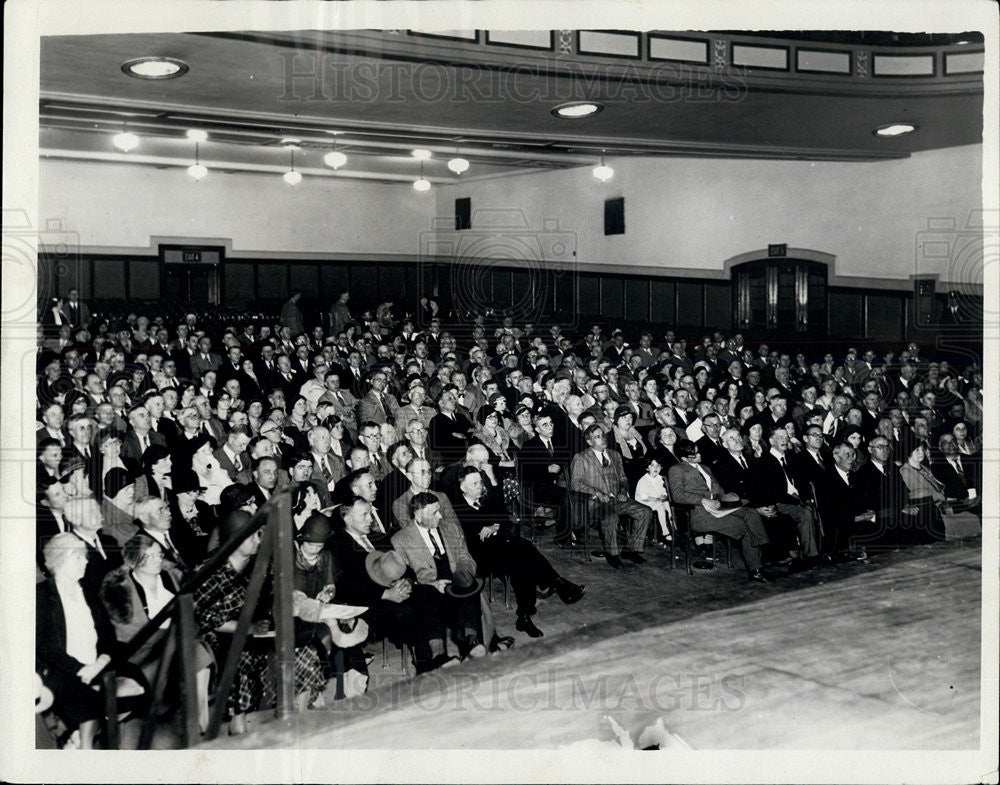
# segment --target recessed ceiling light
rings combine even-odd
[[[201,129],[191,129],[187,131],[187,138],[196,142],[203,142],[207,141],[208,136],[207,132]]]
[[[411,154],[414,159],[422,161],[430,159],[432,156],[432,152],[427,149],[419,148],[413,150]]]
[[[909,123],[893,123],[876,128],[873,133],[879,136],[886,137],[893,137],[912,133],[917,130],[917,126]]]
[[[184,75],[189,70],[189,66],[182,61],[172,58],[152,57],[130,59],[121,65],[121,69],[126,75],[136,78],[154,80],[177,78]]]
[[[564,119],[578,119],[594,115],[602,111],[604,107],[600,104],[592,102],[573,102],[558,106],[551,110],[551,113],[557,117]]]

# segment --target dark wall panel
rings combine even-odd
[[[123,298],[125,294],[125,261],[118,259],[95,259],[94,263],[94,297],[101,299],[114,299]]]
[[[702,300],[703,292],[701,283],[677,282],[677,307],[676,324],[680,326],[703,326]]]
[[[894,294],[868,294],[867,299],[867,328],[865,337],[877,341],[897,341],[902,339],[903,310],[901,297]]]
[[[732,289],[730,283],[705,283],[705,328],[727,331],[731,329],[733,320],[732,297]]]
[[[287,264],[259,264],[258,269],[258,297],[263,300],[284,300],[288,297],[287,274]]]
[[[507,268],[493,268],[490,272],[490,277],[492,281],[492,296],[490,302],[493,308],[499,311],[504,311],[510,308],[512,295],[511,278],[511,271]]]
[[[553,296],[554,310],[561,323],[567,323],[571,316],[576,314],[576,292],[577,276],[571,272],[563,272],[552,277],[555,290]]]
[[[828,294],[829,308],[829,334],[833,337],[848,337],[859,336],[863,334],[862,314],[862,304],[863,290],[835,290],[831,289]]]
[[[226,263],[224,270],[224,277],[225,283],[223,293],[224,304],[232,306],[248,303],[255,299],[254,286],[254,265],[247,263]]]
[[[331,262],[329,263],[320,263],[320,297],[330,301],[331,305],[336,299],[340,291],[349,287],[348,271],[347,264]],[[370,291],[373,286],[373,282],[369,282],[366,286],[362,280],[360,288]]]
[[[313,264],[290,264],[291,289],[302,291],[303,298],[310,299],[322,298],[322,294],[318,289],[319,282],[318,269],[317,265]]]
[[[650,296],[651,304],[651,322],[673,323],[675,319],[675,283],[670,281],[652,280],[650,284],[651,290]]]
[[[400,303],[404,301],[405,283],[405,277],[403,267],[397,264],[383,264],[378,266],[378,293],[380,301],[391,301],[395,303]]]
[[[625,319],[634,321],[648,322],[650,317],[649,312],[649,281],[641,278],[633,278],[625,280]]]
[[[579,289],[579,307],[580,315],[585,318],[600,316],[601,312],[600,291],[600,280],[599,276],[592,274],[580,274],[578,283]]]
[[[620,278],[606,277],[602,279],[601,292],[601,312],[603,317],[611,319],[619,319],[623,318],[624,312],[623,304],[624,284]]]
[[[160,297],[160,286],[159,265],[158,261],[129,261],[129,297],[137,299],[155,299]]]
[[[92,296],[91,287],[91,270],[93,262],[89,259],[81,259],[75,256],[61,255],[56,257],[53,270],[55,277],[57,295],[64,298],[70,289],[75,288],[79,290],[81,297],[85,299]]]
[[[516,319],[525,319],[532,320],[538,309],[534,298],[543,296],[544,285],[541,279],[538,283],[537,292],[532,285],[532,274],[522,269],[516,269],[511,271],[511,301],[512,313]],[[541,276],[534,276],[540,279]]]

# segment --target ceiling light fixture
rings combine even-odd
[[[127,123],[123,123],[123,132],[114,136],[112,140],[115,147],[124,152],[129,152],[139,146],[140,140],[137,135],[128,131],[127,127]]]
[[[432,156],[432,152],[427,149],[419,148],[413,150],[411,154],[413,158],[420,161],[429,160]]]
[[[149,80],[157,80],[177,78],[188,72],[189,66],[181,60],[161,57],[144,57],[129,60],[121,65],[121,71],[130,77]]]
[[[196,160],[194,164],[187,168],[187,172],[194,180],[199,181],[208,175],[208,169],[204,166],[200,164],[199,149],[199,142],[195,141],[195,146]]]
[[[447,165],[449,169],[457,175],[461,174],[468,170],[470,166],[470,162],[466,159],[460,156],[458,148],[456,148],[456,156],[448,161]]]
[[[290,157],[290,170],[283,174],[283,180],[290,186],[295,186],[300,183],[302,179],[302,175],[294,169],[294,155],[295,149],[294,145],[289,145]]]
[[[423,166],[423,162],[421,159],[420,172],[420,178],[413,183],[413,188],[419,192],[425,192],[431,189],[431,183],[424,177]]]
[[[187,138],[198,143],[207,141],[208,137],[207,132],[201,129],[189,129],[186,134]]]
[[[592,172],[594,177],[603,183],[611,179],[614,175],[614,171],[612,167],[606,165],[603,150],[600,161],[600,164],[592,170]]]
[[[893,123],[876,128],[872,133],[882,137],[892,137],[904,135],[912,133],[916,131],[918,127],[910,123]]]
[[[347,156],[343,153],[337,150],[336,133],[334,132],[330,132],[334,134],[334,145],[333,150],[324,156],[324,163],[328,166],[336,170],[343,166],[347,161]]]
[[[552,114],[561,119],[579,119],[595,115],[603,110],[603,105],[592,102],[573,102],[557,106],[551,110]]]

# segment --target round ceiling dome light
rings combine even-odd
[[[197,142],[205,142],[208,138],[207,132],[201,129],[189,129],[186,133],[187,139]]]
[[[208,169],[203,165],[197,163],[188,167],[187,170],[188,175],[198,182],[208,174]]]
[[[331,151],[324,156],[324,163],[328,166],[336,170],[343,166],[347,161],[347,156],[343,153],[339,151]]]
[[[189,71],[189,66],[181,60],[161,57],[143,57],[129,60],[121,65],[121,71],[130,77],[151,80],[157,80],[179,78]]]
[[[560,105],[551,110],[552,114],[562,119],[579,119],[595,115],[603,110],[603,105],[592,102],[573,102]]]
[[[298,171],[290,170],[283,174],[283,180],[290,186],[296,186],[302,181],[302,175]]]
[[[421,178],[413,182],[413,187],[416,191],[421,192],[425,192],[431,189],[431,183],[425,178],[421,177]]]
[[[448,161],[447,165],[449,169],[456,174],[461,174],[469,169],[470,163],[467,159],[460,157],[456,157]]]
[[[413,158],[420,161],[429,160],[432,156],[432,152],[427,149],[419,148],[413,150],[411,154]]]
[[[126,131],[115,135],[112,140],[115,147],[124,152],[129,152],[139,146],[140,140],[136,134]]]
[[[917,126],[910,123],[892,123],[875,129],[874,133],[879,136],[884,137],[894,137],[912,133],[917,130]]]
[[[614,169],[602,162],[592,170],[593,176],[602,183],[610,180],[614,175]]]

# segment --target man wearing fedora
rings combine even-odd
[[[670,467],[668,474],[670,495],[678,508],[690,510],[688,524],[694,533],[716,532],[740,541],[741,551],[751,580],[759,582],[767,582],[762,571],[761,548],[769,542],[760,514],[751,507],[743,506],[717,517],[722,511],[724,490],[709,468],[702,466],[699,448],[691,440],[683,439],[677,442],[674,448],[682,463]]]
[[[485,654],[479,593],[484,582],[476,577],[477,565],[469,552],[460,527],[451,516],[444,518],[441,509],[442,503],[436,494],[421,491],[414,494],[407,502],[407,517],[410,521],[392,536],[392,546],[402,557],[415,576],[414,596],[431,608],[440,611],[447,625],[456,633],[460,654],[465,657],[479,657]],[[447,664],[439,656],[434,659],[440,665]]]
[[[458,473],[459,494],[455,497],[454,511],[463,528],[467,543],[483,577],[492,574],[509,576],[517,604],[516,629],[532,637],[541,637],[543,633],[536,627],[531,618],[536,610],[536,592],[541,589],[544,597],[556,593],[565,604],[576,603],[583,595],[583,587],[574,584],[559,576],[547,559],[527,540],[517,535],[506,513],[487,501],[482,475],[474,466],[465,466]]]

